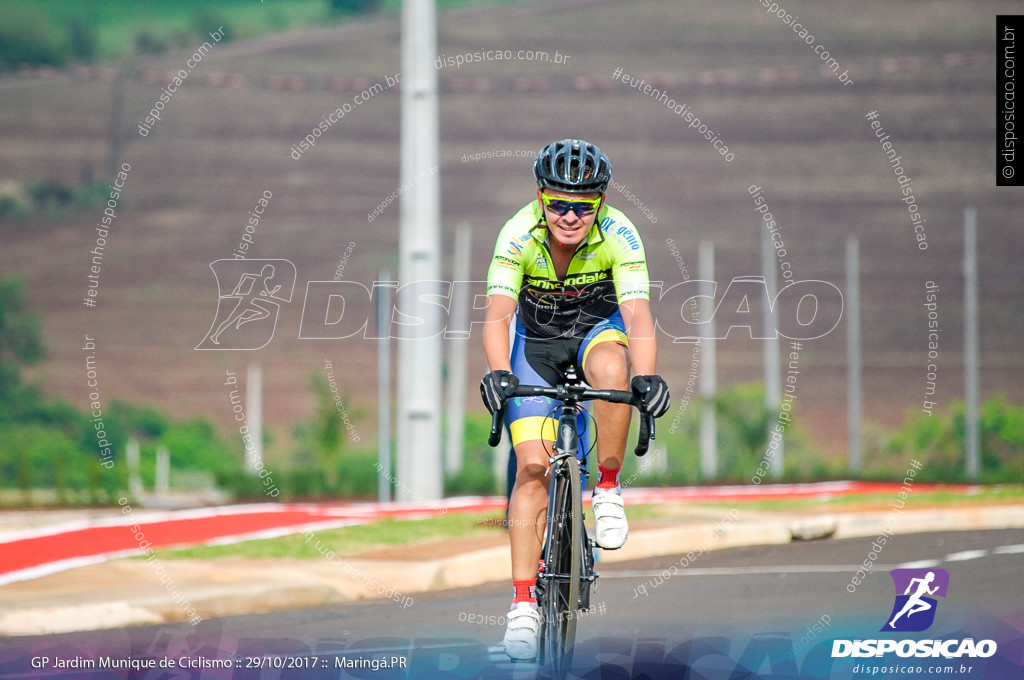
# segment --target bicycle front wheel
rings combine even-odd
[[[552,482],[553,488],[550,494],[545,559],[545,591],[542,606],[543,623],[542,638],[543,663],[549,666],[556,678],[564,678],[571,665],[577,625],[582,565],[582,497],[579,460],[574,457],[565,459],[565,466]]]

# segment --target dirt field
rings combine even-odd
[[[454,224],[467,220],[474,228],[472,278],[483,280],[496,229],[533,194],[529,157],[499,157],[463,162],[463,155],[505,150],[531,153],[549,140],[572,135],[596,141],[612,157],[617,181],[649,209],[649,217],[614,190],[608,200],[631,216],[644,236],[652,278],[670,285],[683,277],[666,240],[671,238],[695,279],[698,242],[711,239],[716,247],[716,281],[760,274],[758,219],[747,187],[759,185],[778,224],[794,277],[844,284],[844,243],[849,235],[860,238],[866,419],[892,428],[923,402],[927,343],[925,282],[938,283],[941,329],[936,398],[940,410],[963,394],[962,224],[965,205],[978,206],[983,396],[1002,392],[1024,402],[1024,359],[1019,351],[1024,192],[994,186],[994,17],[1017,9],[1016,3],[937,0],[896,3],[789,0],[782,4],[800,19],[854,82],[845,86],[799,36],[755,1],[546,2],[441,17],[438,52],[450,57],[486,50],[545,51],[569,57],[561,63],[521,59],[478,62],[440,69],[442,202],[447,254]],[[0,270],[27,278],[34,306],[42,310],[50,358],[36,373],[50,392],[85,406],[84,337],[96,338],[102,395],[156,403],[179,415],[205,415],[229,427],[232,415],[224,374],[258,360],[264,367],[266,419],[279,435],[269,454],[286,453],[288,425],[310,415],[308,375],[332,359],[365,441],[375,433],[375,344],[369,340],[300,341],[297,336],[306,281],[331,279],[347,247],[354,243],[343,276],[368,284],[382,265],[397,271],[398,202],[369,224],[366,216],[399,186],[399,93],[391,88],[354,107],[296,161],[289,151],[327,115],[367,87],[400,71],[398,21],[374,20],[360,25],[214,47],[171,99],[148,137],[136,128],[187,54],[170,55],[136,67],[158,69],[165,77],[128,79],[122,159],[132,166],[104,255],[96,308],[83,305],[100,211],[57,223],[3,224]],[[86,163],[99,171],[106,163],[112,84],[63,72],[48,79],[11,76],[0,81],[0,181],[56,176],[74,181]],[[273,342],[258,352],[194,351],[212,322],[218,295],[209,262],[231,256],[263,191],[274,196],[253,235],[249,257],[289,259],[298,267],[295,297],[281,312]],[[846,440],[845,322],[824,338],[805,343],[800,358],[798,421],[826,453],[842,455]],[[865,115],[872,110],[892,138],[926,221],[927,251],[919,250],[899,186]],[[762,379],[761,343],[732,336],[718,346],[719,383]],[[612,78],[616,68],[665,90],[707,124],[735,156],[728,163],[700,133],[659,101]],[[691,351],[662,337],[660,368],[672,385],[685,382]],[[472,383],[485,370],[478,334],[467,345]],[[224,88],[203,81],[216,73],[244,75]],[[679,312],[662,303],[655,312],[665,318]],[[331,77],[359,77],[366,81],[342,83]]]

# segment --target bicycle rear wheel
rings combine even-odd
[[[553,478],[549,504],[544,573],[544,592],[541,607],[543,617],[541,643],[542,663],[548,666],[556,678],[564,678],[571,664],[577,627],[582,565],[582,502],[579,459],[573,456],[564,460],[564,469]]]

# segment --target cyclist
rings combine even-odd
[[[503,643],[507,654],[514,660],[528,660],[537,656],[540,625],[535,589],[547,501],[547,462],[557,421],[549,417],[555,401],[537,397],[507,399],[519,382],[552,386],[564,381],[564,370],[574,365],[588,384],[595,389],[632,389],[655,417],[663,415],[669,406],[669,387],[655,371],[656,343],[649,303],[649,281],[643,246],[637,229],[622,212],[606,204],[604,194],[611,178],[611,162],[598,147],[581,139],[563,139],[540,149],[533,168],[538,185],[536,199],[519,210],[500,230],[488,272],[488,304],[483,339],[489,372],[481,381],[481,395],[492,414],[509,402],[506,417],[517,459],[516,479],[508,508],[514,598]],[[628,530],[619,481],[631,414],[630,405],[596,402],[593,409],[597,424],[598,480],[592,496],[598,545],[609,550],[623,546]]]

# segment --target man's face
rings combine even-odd
[[[590,229],[596,220],[598,212],[603,204],[603,197],[601,193],[571,194],[552,189],[537,189],[537,198],[543,208],[549,231],[555,243],[568,247],[577,247],[585,240]],[[571,210],[560,216],[550,208],[545,205],[545,198],[572,202],[579,201],[591,201],[597,199],[601,199],[593,212],[583,216],[578,215],[575,210]]]

